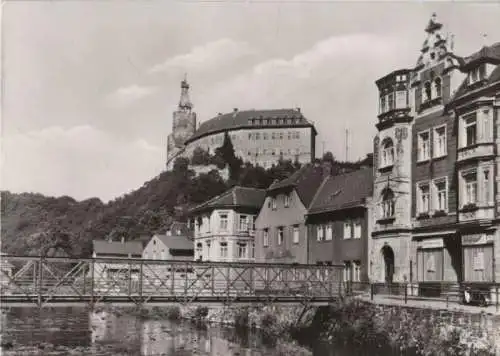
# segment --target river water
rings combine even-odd
[[[178,323],[165,320],[148,320],[126,315],[116,316],[104,311],[92,312],[84,308],[70,307],[45,308],[41,309],[31,307],[2,310],[1,323],[2,355],[85,355],[106,356],[129,355],[197,356],[206,355],[242,356],[277,355],[278,351],[264,336],[257,332],[243,332],[228,328],[210,327],[203,329],[197,328],[187,323]],[[348,354],[323,345],[316,350],[308,352],[309,355],[344,356]],[[302,355],[306,354],[292,351],[293,354]]]

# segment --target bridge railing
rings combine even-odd
[[[202,299],[233,300],[239,298],[250,298],[262,300],[276,298],[296,300],[326,300],[342,295],[344,290],[342,280],[343,266],[306,265],[296,264],[274,264],[239,262],[219,262],[175,261],[111,258],[76,259],[68,258],[52,258],[17,256],[2,256],[3,264],[0,280],[1,284],[1,298],[5,300],[18,299],[35,300],[40,303],[58,300],[85,300],[96,302],[113,298],[126,298],[131,301],[144,302],[168,299],[188,302]]]

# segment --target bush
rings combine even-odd
[[[195,311],[194,314],[194,319],[199,320],[206,318],[208,314],[209,310],[207,307],[202,306],[198,306]]]
[[[243,309],[238,309],[235,314],[234,321],[236,327],[245,327],[245,328],[249,326],[249,313],[248,308],[241,308]]]

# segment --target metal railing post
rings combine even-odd
[[[94,303],[94,296],[95,278],[95,262],[94,258],[92,258],[91,265],[91,298],[90,303],[91,309],[93,309]]]
[[[143,262],[141,259],[139,266],[139,300],[142,305],[143,302]]]
[[[496,288],[496,310],[498,313],[499,307],[499,288],[497,283],[495,290]]]
[[[370,298],[372,302],[374,298],[374,284],[370,282]]]
[[[408,296],[407,283],[404,283],[404,298],[405,304],[407,304],[408,298]]]
[[[38,264],[38,306],[41,307],[42,305],[43,282],[43,256],[40,256],[40,258]]]
[[[215,296],[215,267],[216,266],[212,265],[211,272],[211,284],[212,296]]]
[[[128,292],[129,298],[132,294],[132,283],[131,266],[131,262],[129,262],[128,267]]]

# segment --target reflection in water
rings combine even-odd
[[[16,347],[48,343],[58,346],[64,346],[74,349],[80,347],[92,347],[99,350],[98,356],[104,355],[109,356],[120,354],[142,355],[191,356],[195,355],[226,356],[241,356],[274,355],[273,350],[266,347],[261,336],[257,333],[249,332],[237,332],[232,329],[211,327],[205,330],[196,329],[186,323],[175,323],[164,320],[144,320],[131,316],[118,316],[105,312],[91,312],[84,308],[61,308],[40,309],[34,308],[12,308],[2,313],[2,339],[12,341]],[[83,354],[96,354],[88,350]],[[43,355],[51,355],[46,349]]]

